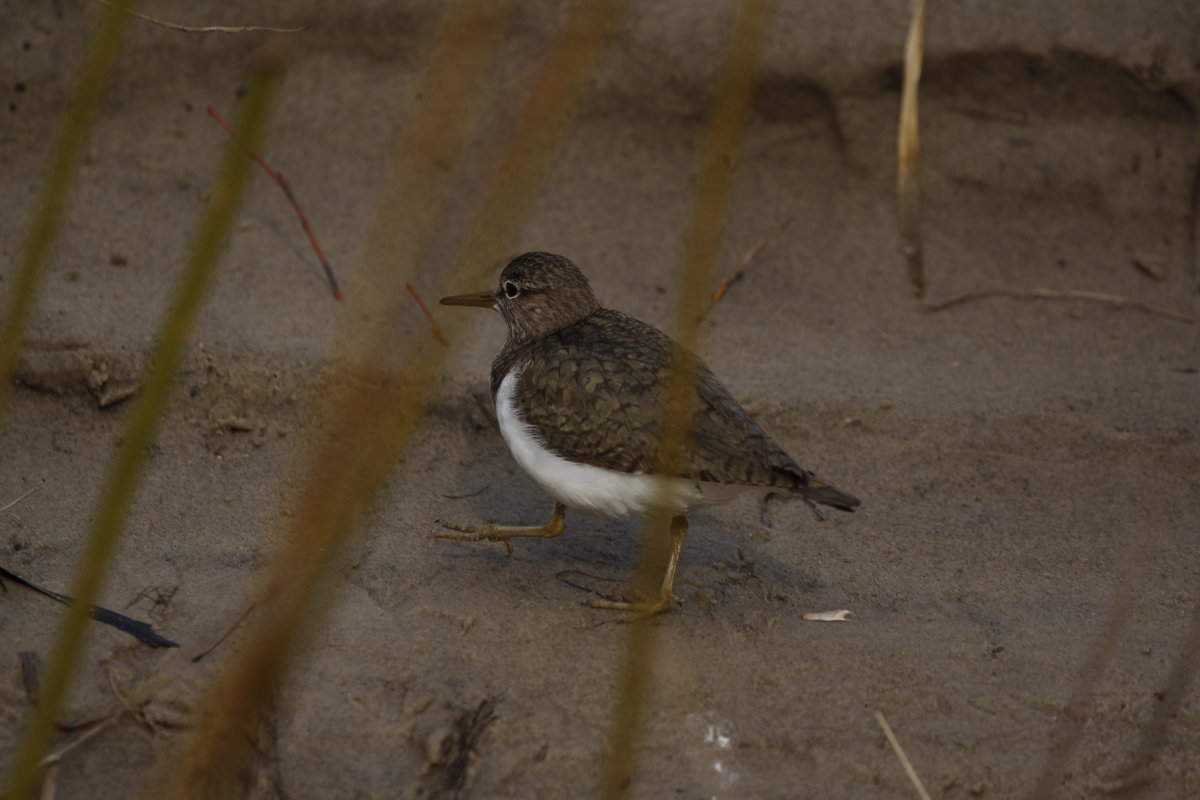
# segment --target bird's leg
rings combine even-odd
[[[455,533],[432,533],[431,538],[447,539],[461,541],[496,541],[505,543],[507,556],[513,553],[512,537],[530,537],[553,538],[562,534],[565,529],[565,506],[561,503],[557,503],[551,519],[542,526],[524,527],[490,525],[464,526],[438,520],[441,525]]]
[[[687,532],[687,521],[684,515],[673,517],[670,523],[671,551],[661,584],[659,596],[655,601],[625,601],[597,600],[590,602],[593,607],[628,611],[632,612],[628,621],[634,621],[657,614],[666,609],[674,598],[672,590],[678,563]]]

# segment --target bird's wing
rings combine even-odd
[[[669,340],[653,328],[616,312],[598,312],[585,320],[527,346],[513,358],[513,366],[522,372],[516,388],[516,401],[523,410],[524,418],[553,451],[567,459],[623,472],[653,472],[658,460],[659,383],[669,361]]]
[[[554,451],[568,459],[624,472],[657,472],[662,461],[659,427],[663,392],[670,367],[672,341],[656,329],[620,312],[604,311],[530,346],[515,360],[522,373],[517,388],[517,401],[524,410],[525,420]],[[680,477],[729,484],[799,489],[806,473],[750,419],[709,370],[693,356],[687,356],[697,376],[688,464],[678,472]]]

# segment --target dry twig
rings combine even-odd
[[[767,247],[775,241],[792,223],[795,218],[788,218],[782,223],[774,227],[771,232],[752,247],[744,254],[733,274],[729,277],[721,279],[704,314],[708,313],[714,305],[722,299],[730,287],[741,280],[751,265],[760,257]]]
[[[76,748],[100,733],[121,717],[125,712],[121,709],[98,721],[93,726],[58,749],[52,752],[42,759],[39,766],[46,767],[59,763],[63,757]]]
[[[275,171],[256,152],[248,151],[249,154],[283,191],[294,210],[324,271],[333,294],[336,300],[343,301],[343,296],[334,274],[333,269],[318,242],[315,232],[298,203],[291,188],[290,183],[284,175]],[[238,137],[232,126],[228,124],[212,106],[207,106],[207,111],[236,141]]]
[[[924,786],[907,756],[904,752],[882,712],[877,709],[875,716],[914,787],[921,800],[931,800],[930,796]]]
[[[46,767],[43,773],[41,792],[39,796],[40,800],[56,800],[57,794],[57,788],[58,764],[54,763]]]
[[[125,12],[130,16],[167,29],[190,33],[224,33],[228,34],[250,32],[295,33],[302,32],[308,29],[307,26],[299,28],[281,28],[257,26],[204,26],[200,27],[186,26],[160,20],[131,10]],[[106,0],[93,0],[98,4],[108,7],[113,7],[113,3]]]
[[[9,510],[27,498],[41,487],[36,486],[17,498],[0,507],[0,512],[4,513],[18,521],[22,521],[21,518]]]
[[[1189,324],[1195,322],[1196,318],[1154,305],[1116,295],[1085,290],[1065,290],[1037,288],[1035,289],[997,289],[968,293],[944,302],[925,306],[926,311],[937,312],[974,300],[998,297],[1087,300],[1109,304],[1118,309],[1126,306],[1162,316]]]
[[[245,620],[256,607],[258,603],[252,603],[238,618],[213,644],[191,659],[193,663],[197,663],[210,654],[232,634]]]
[[[449,346],[449,341],[441,330],[427,306],[420,295],[411,283],[406,283],[406,287],[408,291],[428,319],[432,328],[432,332],[442,345]]]
[[[1161,281],[1165,280],[1166,276],[1160,268],[1139,258],[1135,257],[1131,259],[1131,265],[1141,273],[1155,280]]]

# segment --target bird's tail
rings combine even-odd
[[[801,496],[811,501],[823,504],[845,511],[851,512],[862,503],[859,499],[843,492],[832,486],[825,484],[809,474],[807,482],[799,489]]]

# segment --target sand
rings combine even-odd
[[[1200,327],[1152,312],[1085,300],[985,298],[931,314],[909,292],[895,217],[895,124],[907,3],[779,2],[769,29],[718,262],[724,275],[779,223],[792,222],[707,317],[706,354],[711,367],[796,460],[863,499],[861,511],[817,522],[803,505],[751,497],[693,516],[676,586],[680,605],[654,621],[659,642],[633,798],[916,797],[875,716],[882,711],[933,797],[1027,797],[1047,774],[1052,797],[1200,797],[1200,698],[1193,678],[1200,641]],[[298,40],[265,155],[288,176],[338,271],[348,299],[336,304],[279,189],[256,174],[152,452],[102,604],[154,622],[182,647],[157,651],[95,624],[54,744],[59,747],[128,700],[135,708],[63,758],[55,776],[58,798],[126,798],[143,788],[198,719],[211,681],[245,646],[243,629],[198,663],[191,662],[246,610],[280,541],[321,412],[313,388],[327,371],[335,331],[373,291],[360,267],[394,139],[408,118],[439,3],[154,4],[143,11],[189,25],[310,25]],[[260,742],[252,797],[594,797],[626,629],[563,577],[586,572],[619,589],[636,568],[640,524],[571,514],[565,536],[504,547],[429,540],[437,519],[540,523],[553,505],[512,462],[485,407],[488,363],[504,337],[502,320],[481,310],[434,308],[437,315],[472,314],[417,437],[395,468],[334,579],[326,617],[288,676]],[[1130,12],[1125,4],[931,4],[922,98],[924,228],[930,302],[981,290],[1045,288],[1109,293],[1197,316],[1198,9],[1162,0]],[[0,505],[38,490],[0,516],[0,565],[66,592],[143,366],[227,137],[203,111],[210,103],[231,119],[248,62],[264,35],[195,35],[134,23],[86,152],[38,303],[0,442]],[[597,70],[516,247],[563,252],[584,267],[603,303],[667,328],[699,145],[732,6],[678,1],[631,8]],[[98,5],[21,4],[0,31],[7,108],[0,134],[0,296],[8,291],[50,146]],[[471,220],[507,126],[566,12],[525,5],[515,11],[437,234],[416,286],[435,286]],[[48,659],[63,607],[11,585],[0,598],[0,764],[9,762],[31,708],[17,653]],[[851,609],[850,622],[806,622],[805,612]],[[414,305],[402,335],[430,335]]]

